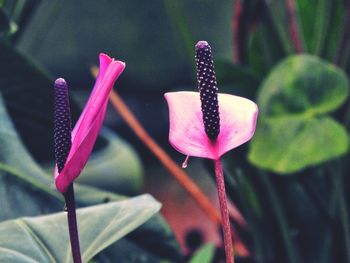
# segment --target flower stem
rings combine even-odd
[[[303,44],[300,35],[300,31],[298,23],[297,14],[297,9],[295,0],[286,0],[286,4],[289,20],[289,31],[292,43],[296,52],[300,53],[304,52]]]
[[[234,14],[232,18],[232,24],[233,40],[234,46],[233,50],[234,54],[233,61],[238,64],[243,64],[246,62],[244,57],[245,53],[246,50],[244,49],[246,41],[246,31],[247,33],[246,27],[242,26],[243,20],[243,1],[241,0],[236,0],[234,3],[233,8],[233,12]]]
[[[226,258],[226,262],[229,263],[233,263],[234,261],[233,249],[232,240],[231,228],[228,211],[226,194],[225,190],[224,177],[222,165],[220,159],[214,161],[215,167],[215,172],[217,184],[219,201],[221,213],[224,238],[224,243]]]
[[[80,249],[78,232],[76,216],[75,200],[74,195],[74,191],[73,184],[71,184],[68,188],[67,192],[64,195],[65,200],[66,204],[67,212],[68,223],[70,239],[72,254],[73,259],[74,263],[82,263]]]
[[[162,164],[170,173],[184,188],[186,190],[199,206],[209,217],[215,224],[220,224],[220,215],[216,209],[195,183],[170,157],[151,137],[145,130],[117,93],[114,91],[112,91],[110,97],[111,104],[124,120],[140,139],[150,150],[158,159]]]
[[[186,191],[202,210],[211,220],[214,224],[220,224],[223,223],[217,210],[198,186],[171,158],[155,141],[147,132],[136,117],[122,99],[116,91],[112,90],[110,96],[110,101],[115,110],[138,137],[148,148],[161,163]],[[249,255],[249,250],[237,235],[235,239],[235,246],[237,249],[237,254],[241,256],[245,256]],[[233,214],[232,218],[239,226],[246,227],[246,221],[241,219],[244,217],[239,213],[238,216]]]
[[[217,210],[197,185],[171,158],[156,142],[147,132],[137,118],[132,112],[116,91],[112,90],[110,96],[110,101],[115,110],[136,135],[154,155],[168,171],[188,193],[202,210],[214,224],[221,224],[221,220],[220,215]],[[243,257],[249,255],[249,250],[241,240],[237,233],[237,237],[235,240],[235,246],[237,249],[237,254]],[[245,227],[246,223],[242,215],[237,211],[238,213],[232,215],[232,219],[240,226]],[[91,70],[92,75],[96,78],[98,71],[98,67],[92,67]]]

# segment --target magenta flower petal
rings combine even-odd
[[[115,60],[104,54],[100,54],[99,58],[100,60],[99,74],[88,101],[83,111],[72,132],[72,146],[63,170],[58,175],[57,166],[55,170],[55,176],[56,186],[59,191],[63,193],[67,190],[67,188],[79,175],[87,162],[92,150],[103,122],[108,102],[110,92],[116,80],[125,68],[124,62]]]
[[[258,109],[257,105],[253,102],[247,99],[237,96],[226,94],[218,94],[219,109],[220,117],[220,132],[216,140],[209,139],[205,132],[202,116],[200,96],[198,92],[173,92],[164,94],[169,107],[170,129],[169,136],[169,140],[173,147],[180,152],[186,155],[207,158],[217,160],[228,151],[246,142],[251,139],[255,131]]]

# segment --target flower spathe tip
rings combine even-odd
[[[119,64],[120,65],[125,68],[126,64],[125,62],[118,60],[115,59],[110,57],[110,56],[104,53],[100,53],[99,56],[100,60],[103,59],[105,59],[111,62],[114,62]]]
[[[61,172],[59,174],[56,166],[54,175],[55,177],[56,187],[60,192],[65,193],[70,185],[80,174],[86,164],[91,153],[104,119],[105,114],[110,93],[116,80],[123,71],[125,67],[125,63],[114,59],[105,54],[101,53],[99,56],[99,73],[88,101],[83,111],[72,132],[72,145],[66,162]],[[62,80],[57,79],[55,83],[63,83]]]

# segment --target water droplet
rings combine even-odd
[[[191,156],[187,155],[183,163],[182,162],[182,167],[183,169],[187,168],[189,159],[189,157]]]

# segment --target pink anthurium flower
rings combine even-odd
[[[77,178],[86,164],[91,153],[98,134],[103,122],[111,89],[112,89],[115,81],[123,71],[125,67],[125,63],[114,59],[105,54],[100,54],[99,58],[100,62],[99,69],[99,74],[88,101],[84,109],[71,134],[71,147],[65,162],[62,166],[62,170],[56,166],[54,174],[57,189],[61,192],[65,193],[70,184]],[[63,85],[66,85],[64,79],[58,79],[56,82],[56,89]]]
[[[206,158],[217,160],[223,155],[230,150],[237,147],[251,139],[255,131],[258,109],[255,103],[247,99],[241,97],[228,94],[218,94],[218,101],[220,121],[220,132],[215,140],[210,139],[205,132],[204,123],[202,118],[202,114],[200,96],[199,92],[190,92],[182,91],[180,92],[174,92],[166,93],[165,95],[169,108],[170,129],[169,136],[169,140],[172,146],[178,151],[186,155],[191,156]]]
[[[258,112],[258,106],[253,102],[244,98],[227,94],[218,94],[218,91],[213,60],[210,45],[205,41],[199,41],[196,45],[196,55],[197,77],[199,92],[176,92],[166,93],[165,97],[168,103],[170,123],[169,141],[175,149],[187,156],[185,161],[183,167],[187,166],[188,156],[194,156],[208,158],[214,160],[216,178],[222,221],[226,259],[226,263],[234,263],[231,229],[227,205],[223,170],[220,157],[228,151],[250,140],[255,131]]]
[[[214,68],[211,57],[210,47],[206,41],[199,41],[196,47],[197,70],[198,84],[200,92],[174,92],[166,93],[165,95],[169,108],[170,130],[169,135],[169,140],[172,146],[180,152],[188,156],[193,156],[217,160],[228,151],[246,142],[251,139],[255,131],[258,109],[257,105],[253,102],[245,98],[228,94],[217,94],[217,86]]]

